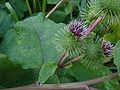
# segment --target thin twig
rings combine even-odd
[[[73,59],[66,63],[61,66],[64,67],[74,62],[79,60],[85,56],[83,55],[81,56],[79,56]]]
[[[60,68],[64,63],[65,61],[69,56],[67,53],[62,59],[60,63],[59,64]]]
[[[106,77],[108,77],[108,79],[114,79],[119,77],[118,74],[119,73],[113,73],[109,75],[108,76],[96,78],[96,79],[85,81],[81,82],[69,83],[55,84],[43,84],[42,86],[38,87],[32,85],[31,87],[31,85],[20,87],[12,88],[6,90],[79,90],[84,89],[82,90],[87,90],[86,87],[92,85],[104,82],[105,78]]]
[[[64,51],[60,56],[60,58],[58,64],[60,63],[63,58],[66,54],[66,51]]]
[[[47,19],[59,6],[65,1],[67,0],[62,0],[49,12],[46,16]]]
[[[98,17],[97,19],[90,24],[85,33],[84,37],[81,38],[81,40],[82,40],[87,37],[87,35],[91,32],[92,32],[93,29],[102,21],[103,17]]]

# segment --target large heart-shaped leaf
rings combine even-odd
[[[47,61],[50,60],[57,60],[58,56],[57,50],[55,49],[54,40],[54,35],[60,28],[64,26],[64,24],[57,24],[52,21],[48,19],[44,18],[43,14],[39,14],[39,15],[31,17],[23,21],[18,22],[14,27],[13,29],[9,30],[5,36],[3,41],[1,45],[1,52],[2,52],[8,55],[14,63],[18,63],[23,65],[24,68],[37,68],[41,67],[42,63]]]

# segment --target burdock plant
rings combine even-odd
[[[61,30],[58,30],[60,31],[56,34],[55,43],[56,47],[59,53],[66,52],[66,53],[71,59],[77,57],[85,55],[84,56],[84,57],[80,59],[79,57],[79,59],[82,64],[91,69],[97,69],[102,67],[104,62],[106,59],[105,55],[106,55],[105,51],[106,52],[110,53],[108,49],[113,50],[110,48],[109,47],[111,47],[110,44],[108,48],[106,45],[101,44],[101,38],[100,40],[98,39],[99,40],[94,40],[95,38],[94,39],[94,34],[91,33],[94,28],[95,28],[97,24],[99,24],[102,19],[100,16],[98,19],[94,21],[87,27],[85,26],[83,21],[79,20],[75,20],[70,22],[67,27],[61,28]],[[76,60],[75,58],[74,60]]]

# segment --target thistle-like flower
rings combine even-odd
[[[82,21],[78,20],[73,20],[75,21],[72,21],[68,24],[69,30],[72,34],[80,38],[84,37],[85,35],[86,30],[87,30],[85,26],[84,26]]]
[[[70,57],[74,57],[78,56],[83,52],[84,42],[85,42],[87,41],[83,38],[86,38],[92,31],[101,20],[101,17],[99,18],[95,21],[91,23],[89,27],[87,29],[86,27],[83,23],[82,21],[78,20],[71,21],[68,25],[69,26],[65,26],[65,27],[60,29],[56,35],[55,33],[55,37],[56,37],[54,42],[56,46],[56,48],[60,53],[66,51],[68,55],[69,53]]]
[[[66,26],[60,30],[58,32],[55,36],[56,37],[55,40],[56,47],[59,53],[60,51],[60,53],[66,51],[70,56],[70,57],[74,58],[72,57],[76,57],[80,55],[82,51],[82,46],[81,44],[85,42],[80,38],[84,38],[87,29],[86,29],[84,24],[83,26],[83,22],[79,20],[74,20],[72,21]]]
[[[114,46],[111,42],[103,40],[105,41],[102,42],[102,46],[103,52],[106,57],[110,57],[111,58],[114,48]]]
[[[68,53],[71,58],[79,56],[81,54],[82,50],[81,47],[83,46],[81,45],[83,42],[83,40],[81,44],[81,40],[77,37],[76,37],[70,32],[68,27],[67,26],[65,27],[60,29],[57,34],[55,34],[54,44],[56,45],[56,49],[57,49],[59,53],[63,53],[65,50],[67,53],[67,55]]]

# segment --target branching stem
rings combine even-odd
[[[64,67],[70,64],[79,60],[84,57],[84,55],[80,55],[82,56],[79,56],[73,59],[66,63],[61,66]]]
[[[59,66],[62,67],[65,61],[69,56],[70,55],[66,54],[64,56],[60,61]]]
[[[80,89],[87,90],[98,90],[96,89],[92,89],[94,88],[90,89],[91,87],[88,89],[86,88],[89,87],[91,85],[92,85],[104,82],[105,78],[106,77],[108,77],[110,79],[114,79],[119,77],[118,74],[119,73],[113,73],[107,76],[103,77],[101,77],[94,79],[86,81],[80,82],[69,83],[57,84],[43,84],[43,85],[38,87],[33,85],[23,86],[24,87],[19,87],[8,89],[6,90],[82,90]]]

